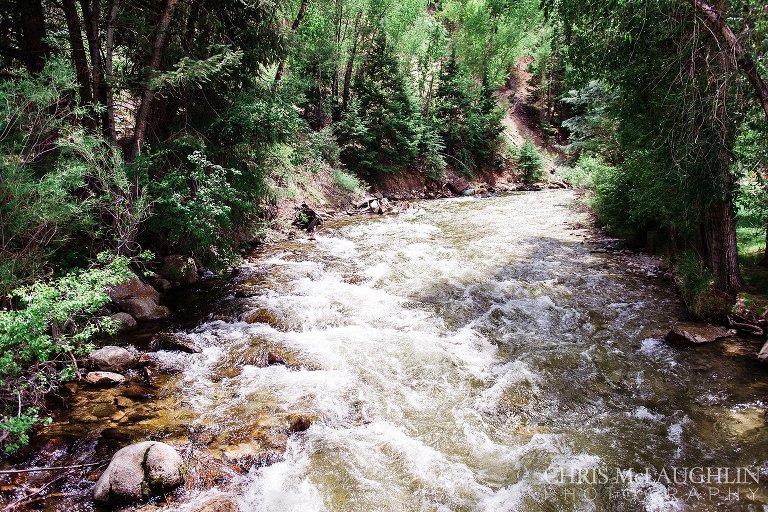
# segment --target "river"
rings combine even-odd
[[[331,223],[311,241],[278,245],[240,271],[259,278],[259,289],[248,298],[224,297],[254,311],[269,311],[271,323],[207,320],[189,331],[204,350],[200,355],[167,354],[165,358],[184,358],[184,370],[169,381],[164,396],[168,415],[192,433],[239,440],[258,419],[277,412],[298,412],[314,420],[306,431],[290,436],[283,459],[236,477],[235,492],[242,511],[573,511],[768,510],[768,430],[764,421],[768,375],[754,358],[754,342],[739,339],[691,350],[669,347],[661,337],[684,314],[669,281],[657,277],[630,258],[597,251],[575,219],[571,191],[546,191],[480,199],[472,198],[422,202],[403,214]],[[303,362],[298,365],[254,365],[245,356],[256,342],[284,348]],[[164,510],[193,510],[218,490],[192,491]],[[728,479],[712,480],[712,467],[730,471]],[[74,510],[65,501],[57,510]],[[144,438],[154,435],[148,422]]]

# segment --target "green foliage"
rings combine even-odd
[[[456,28],[452,34],[457,53],[461,55],[475,77],[487,77],[490,84],[496,87],[500,86],[508,79],[509,70],[514,67],[518,59],[532,46],[541,18],[538,0],[520,0],[513,2],[507,2],[496,0],[446,0],[441,3],[443,17]]]
[[[677,257],[675,280],[680,294],[689,311],[696,317],[701,318],[709,317],[713,313],[712,306],[711,288],[713,281],[712,274],[697,253],[691,250],[686,250]]]
[[[333,171],[333,181],[342,189],[352,193],[361,192],[365,190],[363,183],[356,176],[337,169]]]
[[[497,168],[501,163],[496,157],[502,128],[500,124],[503,114],[496,105],[494,94],[489,87],[477,84],[458,62],[455,52],[453,52],[443,67],[435,96],[433,119],[435,128],[442,138],[448,162],[456,171],[469,177],[477,171]]]
[[[342,160],[346,167],[365,177],[375,177],[380,173],[402,170],[414,164],[418,153],[418,135],[419,125],[418,114],[412,95],[395,54],[384,33],[379,30],[366,56],[359,74],[354,83],[354,91],[357,95],[357,104],[352,106],[336,132],[342,151]]]
[[[0,117],[4,136],[0,141],[3,157],[0,163],[0,295],[4,295],[37,275],[51,272],[58,265],[51,260],[67,257],[70,264],[84,264],[101,249],[117,249],[130,233],[134,233],[148,211],[140,193],[129,206],[126,200],[130,187],[127,169],[117,148],[90,134],[77,124],[82,119],[83,111],[65,99],[77,89],[71,72],[63,62],[53,59],[39,75],[0,83]],[[101,219],[111,219],[106,226]]]
[[[577,157],[583,153],[597,154],[610,161],[619,159],[617,135],[618,121],[615,115],[612,111],[617,105],[620,100],[616,92],[603,82],[596,80],[591,80],[587,85],[578,90],[570,90],[561,101],[569,110],[571,117],[562,122],[561,126],[567,130],[569,135],[569,143],[562,148],[567,154]]]
[[[233,251],[230,237],[226,235],[233,227],[233,208],[245,208],[246,199],[243,193],[232,185],[239,171],[214,164],[200,151],[196,151],[188,156],[188,164],[172,168],[159,182],[153,182],[150,187],[156,214],[148,223],[150,229],[159,235],[167,237],[167,242],[183,253],[197,255],[215,261],[218,257],[227,258]]]
[[[94,315],[110,301],[105,289],[130,279],[129,259],[101,254],[101,264],[88,270],[72,272],[50,282],[37,281],[30,285],[14,290],[12,296],[18,301],[18,308],[0,311],[0,398],[3,429],[10,434],[5,446],[9,451],[26,442],[25,432],[39,421],[38,411],[34,407],[41,405],[45,394],[56,389],[60,383],[73,379],[76,369],[75,360],[92,349],[92,341],[99,332],[113,332],[114,326],[108,317],[99,317]]]
[[[524,183],[529,184],[540,182],[544,179],[545,173],[544,158],[536,145],[530,140],[526,140],[522,145],[514,150],[514,160],[518,168],[521,172],[521,178]]]

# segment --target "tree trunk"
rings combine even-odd
[[[167,32],[178,0],[166,0],[159,20],[150,58],[144,90],[136,116],[134,132],[131,145],[127,155],[127,160],[132,163],[139,155],[143,146],[155,92],[149,85],[149,81],[160,66],[166,43]]]
[[[111,5],[109,17],[107,21],[105,44],[104,73],[105,77],[106,107],[106,117],[108,137],[112,142],[116,142],[117,138],[115,123],[115,108],[113,88],[113,54],[114,40],[115,22],[119,9],[120,0],[113,0]]]
[[[689,0],[694,7],[706,20],[727,46],[728,54],[734,57],[738,67],[746,77],[751,85],[757,98],[761,105],[768,121],[768,87],[760,75],[757,67],[753,60],[748,56],[735,33],[726,22],[723,16],[717,9],[707,2],[700,0]]]
[[[341,112],[343,113],[347,111],[349,102],[350,95],[351,81],[355,57],[356,55],[362,15],[362,10],[358,12],[355,23],[355,28],[353,42],[346,68],[344,78],[344,83],[343,87]]]
[[[310,0],[302,0],[300,8],[294,21],[291,27],[291,33],[294,33],[297,29],[306,12]],[[277,90],[278,85],[283,76],[287,59],[283,58],[279,63],[275,76],[272,88],[273,92]]]
[[[730,200],[724,199],[717,202],[711,209],[706,219],[707,247],[709,254],[710,266],[715,281],[714,288],[718,291],[734,296],[744,285],[739,267],[735,223],[735,217]]]
[[[76,74],[81,102],[83,106],[90,106],[92,103],[92,93],[87,60],[83,43],[80,18],[76,8],[75,0],[62,0],[62,5],[68,30],[69,37],[72,55],[72,59]]]
[[[21,38],[20,36],[21,55],[25,65],[30,73],[42,71],[49,52],[49,48],[45,42],[46,34],[45,20],[43,8],[41,0],[24,0],[19,3],[20,24]]]
[[[91,77],[94,100],[94,104],[99,104],[103,107],[103,111],[99,114],[101,131],[105,137],[110,137],[109,117],[107,110],[107,88],[104,82],[104,75],[101,55],[102,51],[100,37],[100,24],[101,4],[100,0],[80,0],[81,7],[85,21],[85,30],[90,52],[91,68]]]
[[[765,248],[764,255],[762,259],[759,264],[761,266],[768,267],[768,224],[766,224],[765,233]]]

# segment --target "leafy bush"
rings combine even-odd
[[[108,317],[95,316],[110,301],[105,288],[127,281],[132,276],[128,268],[129,260],[122,257],[112,258],[104,252],[100,257],[101,264],[90,269],[70,273],[50,282],[38,281],[11,293],[19,305],[13,309],[0,311],[0,427],[4,432],[0,440],[6,450],[12,451],[27,442],[26,432],[39,422],[39,409],[43,404],[44,396],[75,376],[77,367],[75,360],[93,350],[92,341],[99,332],[114,332],[115,326]]]
[[[0,295],[5,295],[39,275],[54,272],[73,264],[84,265],[100,251],[107,249],[117,250],[135,239],[139,225],[147,213],[147,206],[140,194],[128,201],[130,187],[128,171],[118,148],[91,134],[78,125],[85,112],[67,98],[78,90],[74,76],[66,63],[53,59],[39,75],[0,82],[0,114],[3,136],[0,140],[0,222],[2,229],[0,240]]]
[[[246,199],[243,193],[233,187],[231,182],[239,173],[234,169],[227,169],[213,163],[200,151],[196,151],[188,156],[188,164],[178,166],[169,171],[161,180],[150,185],[150,191],[154,200],[155,214],[148,222],[150,229],[159,237],[163,236],[174,250],[203,257],[214,260],[232,253],[234,240],[227,233],[233,226],[232,212],[234,205],[246,209]]]
[[[520,169],[522,181],[527,184],[531,184],[539,182],[544,179],[544,159],[536,145],[531,140],[526,140],[523,144],[514,151],[514,159],[518,168]]]

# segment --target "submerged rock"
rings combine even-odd
[[[89,384],[95,386],[111,386],[120,384],[125,382],[126,380],[123,375],[116,373],[104,371],[95,371],[93,372],[89,372],[85,377],[85,381]]]
[[[664,340],[673,345],[690,347],[713,342],[734,335],[734,331],[724,329],[724,328],[707,324],[691,323],[679,323],[674,326],[665,336]]]
[[[175,488],[185,482],[182,472],[183,460],[173,447],[161,442],[146,441],[133,444],[123,448],[116,452],[107,468],[98,481],[94,489],[94,500],[101,502],[135,501],[158,495]]]
[[[238,512],[240,509],[237,501],[235,497],[227,494],[222,495],[207,499],[204,503],[192,509],[192,512]]]
[[[91,363],[96,369],[108,372],[120,372],[134,367],[137,363],[137,358],[125,348],[114,346],[105,346],[91,353],[89,358]]]
[[[189,353],[201,353],[202,349],[187,335],[180,333],[161,333],[155,335],[150,343],[150,348],[153,350],[178,350]]]

